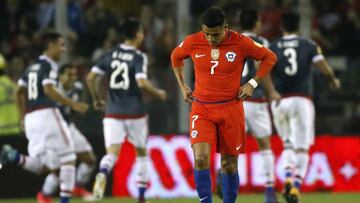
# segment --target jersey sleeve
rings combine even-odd
[[[184,66],[183,60],[187,58],[189,58],[191,49],[191,41],[188,36],[184,41],[179,44],[172,52],[171,57],[172,68],[180,67]]]
[[[43,73],[42,82],[41,80],[42,85],[53,84],[51,85],[56,85],[57,83],[57,79],[58,73],[57,75],[57,70],[51,68],[51,66],[46,64],[47,65],[43,65],[42,71],[43,69]]]
[[[91,68],[91,72],[92,72],[99,75],[105,75],[106,71],[106,66],[108,65],[109,61],[109,56],[110,55],[107,54],[103,55],[97,63]]]
[[[17,85],[23,87],[27,87],[28,82],[27,71],[28,73],[27,69],[18,80],[17,83]]]
[[[263,45],[252,40],[251,38],[244,36],[242,43],[243,51],[245,52],[245,56],[248,57],[252,58],[258,61],[261,61],[258,71],[256,72],[256,76],[263,77],[271,71],[277,60],[277,58],[275,54],[270,50]]]
[[[323,56],[321,47],[314,42],[312,41],[310,41],[310,46],[312,57],[312,62],[315,63],[319,61],[324,59],[324,56]]]
[[[137,58],[135,64],[135,79],[147,79],[147,74],[148,62],[148,58],[146,54],[142,53],[140,53]]]

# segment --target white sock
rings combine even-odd
[[[148,158],[146,157],[137,157],[136,160],[136,164],[137,176],[136,180],[137,182],[137,186],[140,187],[146,187],[149,179],[148,164]]]
[[[33,157],[26,156],[22,156],[21,164],[22,168],[26,170],[36,174],[40,174],[43,170],[44,166],[40,160],[40,159]]]
[[[291,177],[293,175],[293,171],[295,166],[295,153],[293,149],[291,148],[285,148],[282,153],[282,155],[281,155],[284,161],[284,165],[285,173],[286,178]]]
[[[103,157],[100,162],[100,169],[99,167],[100,172],[102,172],[106,174],[110,173],[112,171],[113,167],[116,162],[118,157],[111,153],[109,153],[104,156]]]
[[[296,153],[296,168],[295,175],[301,177],[299,178],[304,179],[308,168],[309,160],[309,156],[307,152],[299,152],[301,153]]]
[[[51,196],[51,195],[55,194],[59,186],[59,177],[53,173],[50,173],[45,179],[45,181],[42,188],[42,193],[47,196]]]
[[[264,166],[263,164],[265,174],[266,176],[266,186],[270,187],[274,186],[275,178],[275,161],[274,156],[272,150],[268,149],[260,151],[261,156],[262,154],[263,160]]]
[[[60,168],[60,197],[70,197],[74,188],[75,184],[75,166],[71,165],[62,165]]]
[[[94,165],[89,165],[83,162],[78,165],[76,173],[76,184],[79,186],[85,186],[88,182],[90,178],[95,167]]]

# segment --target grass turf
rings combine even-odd
[[[360,193],[307,193],[302,195],[301,202],[306,203],[360,203]],[[263,203],[263,198],[262,194],[240,194],[237,199],[236,203]],[[149,201],[152,203],[195,203],[200,201],[196,198],[190,199],[192,198],[180,198],[176,199],[150,199]],[[125,198],[106,198],[103,200],[97,202],[110,203],[136,203],[135,199]],[[0,199],[0,203],[33,203],[37,201],[34,199]],[[74,198],[71,202],[73,203],[77,203],[84,202],[80,199]],[[218,198],[214,196],[214,203],[221,203],[222,201]],[[281,197],[281,202],[284,202]]]

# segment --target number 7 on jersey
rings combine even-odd
[[[215,74],[215,68],[218,66],[219,62],[220,61],[212,61],[214,60],[210,61],[213,65],[211,67],[211,72],[210,70],[212,76],[213,75]]]

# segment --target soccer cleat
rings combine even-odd
[[[38,203],[53,203],[52,198],[49,196],[44,195],[42,192],[38,192],[36,198]]]
[[[10,163],[12,163],[16,161],[18,155],[18,151],[10,146],[11,145],[4,145],[0,154],[0,164],[3,165]]]
[[[284,193],[283,194],[285,199],[287,203],[299,203],[300,192],[299,191],[293,184],[291,179],[289,178],[288,177],[285,181],[284,189]]]
[[[106,185],[106,175],[103,173],[99,173],[96,175],[95,182],[93,188],[93,197],[97,200],[101,200],[104,196]]]
[[[95,199],[91,193],[82,187],[76,186],[75,185],[74,191],[73,189],[72,195],[76,197],[80,197],[86,202],[90,202],[95,201]]]

